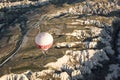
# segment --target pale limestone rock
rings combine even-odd
[[[68,13],[75,14],[76,14],[76,12],[75,8],[69,8]]]
[[[98,43],[97,42],[93,42],[88,41],[84,42],[87,49],[88,48],[97,48]]]
[[[0,80],[30,80],[23,74],[8,74],[10,75],[5,75],[0,78]]]
[[[89,22],[91,21],[88,20],[84,21],[85,26],[86,25],[89,25],[91,23]]]
[[[80,70],[75,70],[71,73],[72,79],[73,80],[77,79],[75,80],[79,79],[82,79],[83,77],[83,76]]]
[[[95,65],[103,66],[98,62],[100,61],[109,60],[109,59],[106,54],[103,50],[84,50],[82,51],[67,51],[66,54],[68,55],[70,55],[73,56],[69,59],[73,59],[71,58],[75,59],[75,61],[79,62],[79,65],[85,64],[87,67],[88,65],[91,70]],[[88,71],[89,72],[90,72],[89,68]],[[72,62],[71,64],[73,64]]]
[[[30,70],[27,71],[23,73],[29,80],[31,77],[31,75],[34,73]]]
[[[52,68],[57,70],[61,70],[61,67],[65,64],[67,64],[70,58],[68,55],[66,55],[60,58],[55,62],[48,63],[48,64],[44,66],[47,67]]]
[[[69,50],[71,51],[68,51],[65,53],[73,57],[74,57],[75,60],[81,63],[82,63],[86,62],[85,63],[89,60],[90,60],[89,63],[90,61],[92,62],[89,64],[92,65],[88,67],[93,68],[91,66],[95,65],[100,64],[98,62],[100,61],[109,60],[109,59],[106,54],[103,50],[87,50],[79,51],[75,51]],[[95,63],[93,64],[91,64],[91,63]],[[80,63],[80,65],[81,65],[81,64]]]
[[[66,55],[67,55],[71,56],[70,60],[71,58],[72,60],[72,56],[76,61],[84,63],[85,62],[89,60],[94,61],[92,62],[98,63],[98,61],[100,61],[109,60],[109,59],[106,54],[103,50],[91,50],[93,49],[89,50],[77,51],[74,51],[70,50],[66,51]]]
[[[82,71],[83,75],[85,73],[91,73],[91,69],[95,66],[98,65],[102,67],[102,66],[99,62],[106,60],[110,60],[109,59],[106,54],[103,50],[90,50],[76,51],[68,50],[67,52],[66,50],[66,55],[65,55],[61,58],[58,59],[57,62],[48,63],[45,67],[50,67],[57,70],[63,70],[69,73],[70,73],[74,70],[75,66],[76,65],[80,65],[83,67],[77,67]],[[81,65],[84,64],[86,66],[83,66]]]
[[[65,33],[65,35],[70,36],[76,36],[81,37],[87,35],[89,36],[89,34],[84,34],[87,32],[84,30],[75,30],[71,33]]]
[[[52,70],[43,70],[39,72],[34,72],[31,76],[31,80],[41,80],[49,78],[46,76],[50,75],[54,75],[52,74],[56,71]]]
[[[87,20],[83,22],[87,25],[91,25],[92,24],[96,26],[97,27],[102,27],[102,23],[101,22],[97,20],[93,20],[87,19]],[[95,27],[94,26],[94,28],[95,28]]]
[[[73,47],[78,45],[82,45],[84,43],[80,42],[64,42],[60,43],[58,43],[55,45],[57,48],[66,47],[70,47],[68,48]]]
[[[89,28],[91,29],[91,32],[89,32],[93,34],[91,36],[88,32],[87,34],[87,30],[75,30],[71,33],[64,33],[64,35],[71,36],[75,36],[79,38],[86,37],[100,36],[103,37],[108,37],[108,41],[110,37],[111,40],[111,38],[106,32],[106,31],[101,28],[93,27]]]
[[[12,9],[17,8],[22,8],[29,7],[31,5],[38,6],[39,5],[43,5],[49,3],[49,0],[40,0],[38,1],[33,2],[31,1],[20,1],[12,2],[8,2],[0,3],[0,9],[5,7],[9,9],[14,8]]]
[[[101,35],[100,34],[103,29],[102,28],[92,27],[90,28],[92,33],[93,33],[94,37],[95,36]]]
[[[60,80],[60,73],[54,73],[53,76],[53,78],[59,78]]]
[[[60,79],[63,80],[70,80],[70,76],[65,72],[62,72],[60,75]]]
[[[54,73],[53,76],[56,80],[58,79],[63,80],[71,80],[71,78],[67,72],[60,72],[62,73],[57,74],[59,73]]]

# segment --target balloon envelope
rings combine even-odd
[[[35,41],[39,48],[43,50],[47,50],[51,47],[53,43],[53,39],[52,35],[46,32],[42,32],[40,33],[35,37]]]

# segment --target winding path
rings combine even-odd
[[[1,68],[5,63],[6,65],[6,61],[7,63],[13,56],[17,54],[17,52],[21,49],[22,45],[30,31],[35,28],[36,28],[43,22],[46,15],[42,15],[39,20],[39,21],[32,25],[31,29],[30,29],[25,33],[27,34],[24,34],[22,38],[20,38],[22,39],[18,41],[17,44],[16,48],[12,51],[10,56],[5,59],[0,65]],[[27,25],[23,25],[21,26],[25,26]]]

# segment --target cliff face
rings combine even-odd
[[[9,42],[3,42],[8,44],[13,43],[16,41],[16,44],[17,48],[12,53],[16,55],[12,56],[11,56],[9,61],[4,63],[4,60],[8,59],[10,54],[9,51],[5,53],[4,52],[5,55],[1,57],[1,66],[0,70],[3,72],[0,75],[5,75],[0,78],[0,80],[35,80],[50,80],[48,79],[55,80],[80,80],[78,79],[85,80],[114,80],[114,79],[118,80],[120,76],[119,74],[120,72],[120,37],[120,14],[119,16],[120,10],[119,1],[112,1],[108,0],[110,1],[81,1],[77,3],[71,4],[65,4],[61,6],[51,5],[47,5],[30,11],[22,15],[22,20],[24,16],[25,17],[23,21],[19,21],[20,17],[17,21],[19,22],[19,26],[18,23],[14,23],[16,24],[14,28],[7,27],[11,31],[18,30],[18,27],[20,32],[19,34],[17,33],[18,36],[11,36]],[[43,32],[44,31],[48,32],[52,34],[54,38],[54,43],[53,47],[49,50],[48,51],[47,56],[42,55],[41,51],[36,47],[34,40],[35,36],[40,32]],[[3,54],[4,50],[0,55],[4,55]],[[5,37],[2,38],[0,40],[2,41],[3,38],[5,39]],[[15,27],[18,26],[17,28]],[[6,58],[3,57],[5,56]],[[12,73],[10,74],[7,73]]]

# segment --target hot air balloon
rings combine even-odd
[[[42,32],[38,34],[35,38],[35,42],[38,46],[41,50],[42,49],[43,52],[44,50],[44,54],[50,47],[51,49],[51,47],[53,43],[53,39],[52,35],[46,32]]]

